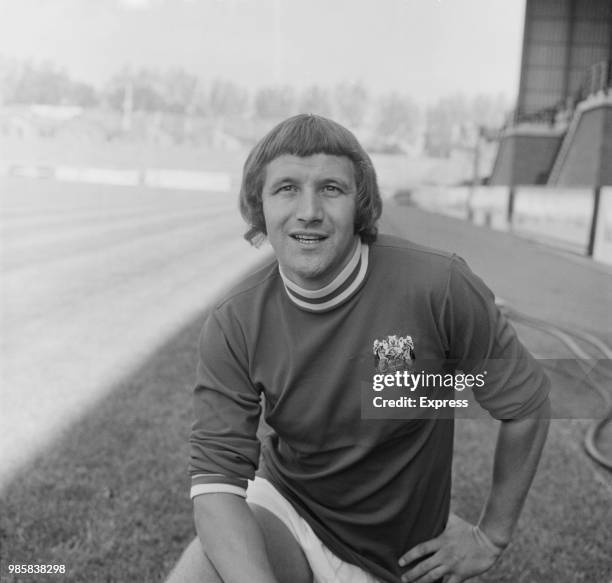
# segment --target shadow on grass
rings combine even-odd
[[[162,582],[187,544],[195,535],[189,491],[188,464],[189,452],[188,441],[192,420],[192,393],[196,374],[198,342],[203,323],[210,308],[247,274],[257,271],[272,259],[268,251],[245,272],[229,278],[225,286],[205,308],[154,352],[136,370],[114,385],[106,398],[98,403],[12,480],[0,498],[0,582],[50,580],[99,582]],[[65,565],[65,575],[11,576],[8,565]]]
[[[191,392],[195,376],[198,336],[205,316],[205,311],[154,353],[141,367],[115,386],[111,394],[68,431],[58,443],[53,444],[10,483],[0,504],[0,581],[68,580],[73,581],[155,581],[163,579],[187,542],[194,534],[188,490],[188,437],[191,424]],[[9,577],[8,564],[66,564],[67,575]]]

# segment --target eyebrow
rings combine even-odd
[[[347,190],[351,188],[350,184],[343,180],[339,178],[331,176],[327,178],[323,178],[317,181],[318,184],[334,183]],[[289,176],[278,178],[278,179],[271,183],[269,188],[273,189],[285,183],[295,183],[300,181],[293,177]]]
[[[321,180],[320,182],[325,183],[327,183],[332,182],[337,184],[346,190],[350,190],[350,184],[339,178],[332,177]]]
[[[276,180],[272,183],[270,184],[270,188],[275,188],[280,185],[284,183],[288,183],[288,182],[292,183],[296,182],[296,180],[289,176],[285,176],[287,177],[282,177]]]

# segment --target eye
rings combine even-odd
[[[298,189],[295,185],[291,184],[286,184],[281,186],[274,191],[276,193],[287,193],[294,192]]]
[[[337,185],[333,184],[327,184],[323,187],[323,191],[327,194],[339,194],[343,192]]]

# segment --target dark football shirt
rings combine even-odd
[[[362,392],[376,371],[373,347],[376,340],[410,337],[414,347],[414,362],[450,359],[465,373],[493,359],[498,364],[476,399],[497,419],[522,418],[536,411],[548,395],[548,380],[495,305],[493,294],[459,257],[388,236],[379,236],[377,242],[356,255],[342,283],[323,296],[285,287],[276,260],[242,282],[210,313],[203,330],[195,400],[196,419],[191,438],[192,496],[213,491],[242,493],[256,472],[270,480],[334,553],[385,581],[399,582],[398,558],[410,548],[443,532],[449,514],[454,420],[434,417],[421,418],[417,409],[409,419],[367,419],[362,414]],[[257,434],[264,396],[263,416],[271,429],[260,444]]]

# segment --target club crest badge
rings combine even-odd
[[[373,345],[373,351],[376,370],[381,373],[387,373],[411,368],[413,362],[415,358],[414,345],[413,339],[410,335],[404,336],[390,335],[381,340],[375,339]]]

